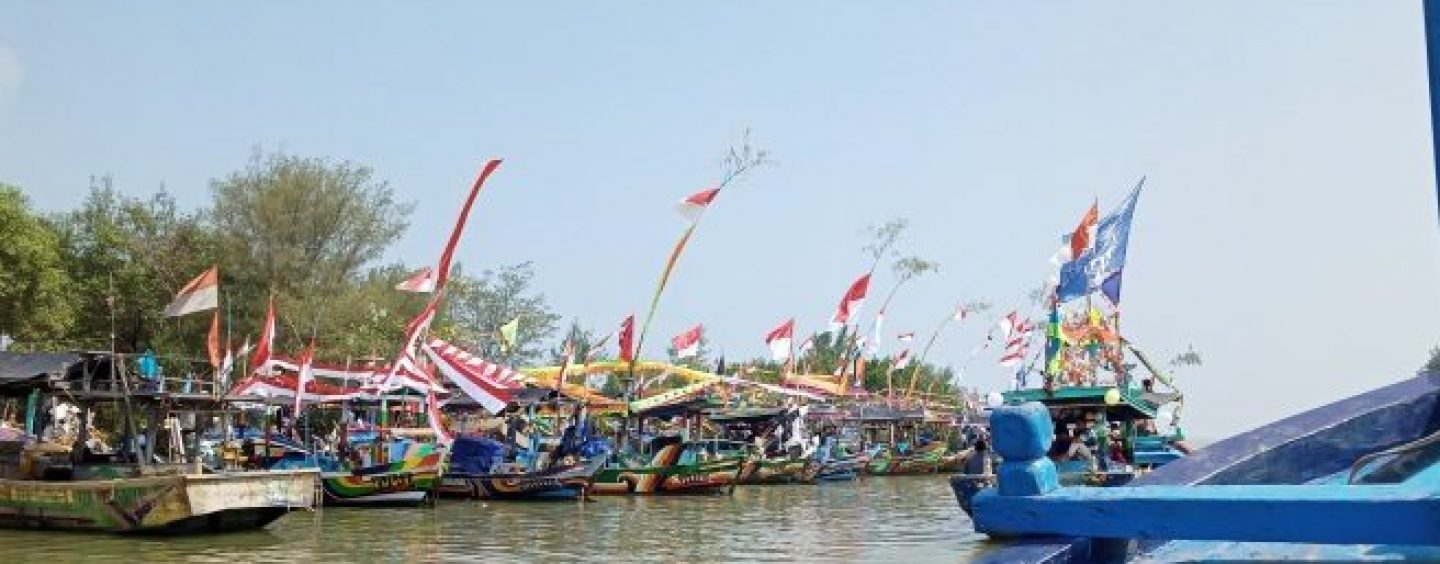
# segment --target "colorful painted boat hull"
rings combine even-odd
[[[325,497],[324,504],[334,506],[368,506],[421,505],[432,498],[432,494],[440,482],[440,465],[442,454],[437,452],[388,464],[376,465],[348,472],[326,472],[320,475]]]
[[[122,479],[55,482],[0,480],[0,526],[14,528],[77,530],[141,534],[197,534],[262,528],[293,510],[315,508],[315,470],[242,472],[202,475],[172,475]]]
[[[862,460],[858,458],[834,460],[822,462],[817,473],[816,480],[822,482],[851,481],[857,479],[864,465]]]
[[[581,498],[590,487],[592,479],[605,463],[606,458],[602,457],[585,463],[558,467],[539,472],[523,473],[472,474],[453,472],[444,474],[437,492],[441,497],[465,499],[516,500],[575,500]]]
[[[869,462],[865,468],[867,474],[879,476],[901,475],[933,474],[938,472],[945,455],[943,449],[910,455],[902,455],[898,456],[885,454],[878,455]]]
[[[746,460],[742,466],[736,483],[746,485],[810,484],[815,482],[822,465],[819,462],[807,459],[774,459],[770,460]]]
[[[740,457],[724,457],[712,460],[683,464],[678,463],[685,444],[670,444],[661,448],[647,465],[633,467],[612,465],[601,470],[594,477],[589,493],[596,495],[727,495],[732,493],[744,460]]]

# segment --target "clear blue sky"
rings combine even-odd
[[[241,167],[254,146],[365,162],[417,206],[413,227],[387,259],[432,262],[464,188],[485,157],[507,158],[473,217],[460,257],[471,268],[534,260],[540,287],[559,311],[603,330],[645,303],[664,255],[683,225],[669,208],[676,199],[716,180],[721,152],[744,125],[774,154],[775,164],[722,196],[685,256],[663,306],[652,344],[699,320],[730,357],[763,354],[763,332],[792,314],[806,333],[825,321],[846,284],[863,269],[861,227],[901,215],[914,224],[901,249],[943,263],[942,273],[919,280],[892,306],[891,329],[927,332],[956,300],[981,297],[1014,308],[1050,269],[1047,259],[1093,197],[1109,207],[1143,174],[1151,180],[1139,205],[1126,274],[1124,330],[1131,338],[1164,357],[1194,343],[1207,365],[1181,372],[1192,435],[1220,436],[1410,374],[1440,337],[1440,260],[1419,2],[1292,1],[1031,3],[996,2],[628,3],[554,6],[354,2],[248,4],[5,2],[0,23],[0,181],[21,185],[42,210],[73,208],[92,174],[112,174],[124,190],[147,194],[162,183],[187,206],[208,201],[208,180]],[[977,322],[945,336],[934,359],[958,365],[985,331]],[[992,355],[972,364],[966,383],[992,389],[1006,382]]]

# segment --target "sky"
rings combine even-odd
[[[916,330],[923,339],[959,300],[987,299],[1002,312],[1028,306],[1026,295],[1053,271],[1048,259],[1091,202],[1113,208],[1142,174],[1149,179],[1136,211],[1126,267],[1123,333],[1161,359],[1194,346],[1206,364],[1178,371],[1190,435],[1218,438],[1411,375],[1440,340],[1440,246],[1419,2],[1281,1],[1026,3],[1005,2],[577,3],[327,2],[205,5],[182,2],[0,2],[0,181],[21,186],[39,209],[58,212],[80,204],[92,175],[112,174],[120,190],[147,195],[162,185],[187,207],[207,204],[210,181],[242,167],[255,148],[362,162],[416,206],[410,230],[381,261],[434,262],[470,180],[486,158],[506,158],[472,215],[458,258],[469,270],[533,261],[537,286],[559,312],[603,332],[646,305],[664,258],[685,224],[671,209],[678,198],[717,182],[722,155],[746,127],[773,162],[722,194],[693,239],[663,299],[647,351],[693,323],[704,322],[715,349],[733,358],[763,355],[765,333],[791,315],[803,334],[823,326],[847,285],[866,268],[863,227],[901,217],[912,224],[897,250],[938,262],[942,270],[911,282],[890,307],[887,334]],[[988,390],[1005,387],[1010,377],[989,352],[970,358],[987,327],[979,318],[944,332],[930,359],[965,370],[963,383]],[[877,293],[894,282],[885,274],[876,279]]]

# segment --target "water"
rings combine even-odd
[[[335,562],[577,562],[608,561],[639,562],[963,562],[984,550],[985,542],[958,508],[944,475],[925,476],[869,478],[860,482],[797,486],[741,486],[729,497],[678,498],[602,497],[591,503],[490,503],[442,500],[436,507],[404,509],[332,508],[313,513],[293,513],[262,531],[213,536],[158,539],[72,533],[0,531],[0,542],[8,562],[141,562],[174,561],[205,563],[312,561]]]

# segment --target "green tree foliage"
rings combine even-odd
[[[1440,345],[1431,349],[1429,359],[1422,367],[1422,371],[1440,374]]]
[[[565,343],[569,342],[574,343],[574,355],[573,362],[582,364],[596,344],[596,338],[593,331],[582,327],[578,320],[572,320],[564,334],[554,347],[550,348],[548,352],[548,360],[550,364],[558,366],[565,360]],[[603,360],[603,356],[597,356],[596,360]]]
[[[466,275],[458,265],[450,281],[446,297],[445,326],[440,328],[442,333],[456,344],[485,358],[508,360],[512,364],[522,365],[540,360],[544,351],[543,344],[555,335],[560,316],[552,312],[543,295],[535,292],[531,287],[534,276],[533,266],[527,262],[484,271],[478,277]],[[516,346],[510,352],[502,351],[496,333],[502,324],[519,317]]]
[[[0,242],[0,289],[0,334],[9,335],[18,342],[23,343],[66,332],[74,320],[74,308],[68,297],[69,282],[61,266],[62,258],[58,238],[46,221],[30,211],[28,201],[17,187],[0,184]]]
[[[64,268],[73,285],[70,297],[79,313],[71,332],[56,338],[66,338],[68,346],[108,347],[105,337],[110,333],[112,311],[115,318],[116,346],[121,351],[138,351],[150,346],[199,350],[209,319],[185,319],[166,321],[161,312],[176,290],[216,262],[215,235],[202,211],[182,212],[164,189],[145,199],[120,195],[109,177],[93,179],[88,196],[79,209],[58,216],[55,221],[60,238]]]
[[[223,264],[237,276],[229,277],[231,295],[242,303],[260,304],[270,294],[288,297],[299,310],[292,315],[322,319],[333,304],[326,304],[339,290],[362,279],[363,270],[403,234],[413,205],[397,202],[388,183],[375,178],[371,168],[346,161],[299,157],[276,153],[266,155],[256,151],[245,168],[212,182],[214,225],[219,235],[219,251]],[[264,311],[258,306],[249,309],[248,321],[257,322]]]

